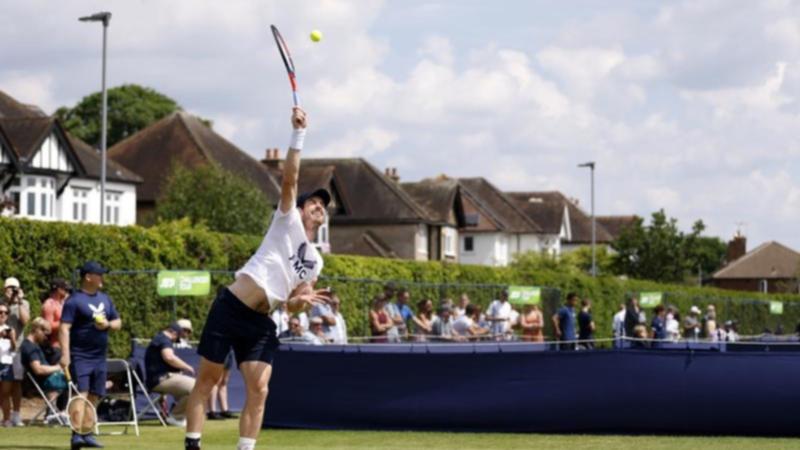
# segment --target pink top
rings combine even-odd
[[[42,309],[42,317],[50,323],[51,328],[50,341],[53,346],[58,346],[58,331],[61,319],[62,311],[64,302],[58,301],[49,297],[43,304]]]

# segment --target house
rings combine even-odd
[[[458,181],[442,176],[435,179],[428,179],[417,182],[411,182],[401,183],[401,188],[419,205],[424,209],[431,220],[428,233],[429,251],[429,260],[460,261],[459,240],[459,229],[465,225],[465,219]],[[387,169],[387,175],[391,178],[396,176],[396,169]]]
[[[766,242],[746,253],[746,240],[744,236],[736,235],[728,244],[727,264],[711,276],[710,284],[719,288],[743,291],[753,291],[767,293],[800,293],[800,253],[775,241]]]
[[[330,249],[333,253],[419,260],[446,259],[444,253],[439,250],[431,238],[436,228],[445,225],[429,217],[425,209],[416,203],[399,185],[399,176],[382,172],[362,158],[304,158],[301,164],[298,187],[300,191],[307,191],[322,187],[327,188],[333,197],[329,210],[329,226],[322,227],[328,235]],[[268,149],[266,157],[262,162],[277,179],[281,177],[283,160],[278,149]]]
[[[556,191],[545,191],[543,192],[508,192],[507,194],[526,215],[541,227],[543,235],[556,242],[544,241],[548,248],[554,248],[554,254],[571,251],[581,246],[592,245],[592,218],[584,212],[577,206],[577,202],[569,199],[560,192]],[[595,243],[600,244],[609,244],[613,239],[609,233],[597,220]]]
[[[38,108],[22,104],[0,90],[0,193],[5,200],[4,215],[40,220],[94,223],[101,223],[100,199],[101,157],[98,151],[66,132],[57,118],[45,114]],[[107,164],[104,223],[118,225],[130,225],[136,222],[137,187],[143,180],[136,174],[108,159]]]
[[[274,177],[255,159],[216,133],[196,117],[179,110],[167,116],[113,146],[109,151],[109,157],[123,166],[140,174],[143,179],[139,192],[137,204],[139,223],[152,223],[156,203],[163,192],[166,183],[177,164],[192,168],[207,164],[217,164],[224,169],[248,179],[261,189],[270,201],[277,202],[280,193],[280,189]]]
[[[635,215],[609,215],[605,216],[596,216],[597,224],[605,229],[611,237],[612,241],[618,239],[624,230],[629,227],[635,225],[640,218]]]

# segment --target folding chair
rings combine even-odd
[[[69,425],[67,417],[62,414],[54,403],[49,400],[46,394],[36,380],[32,373],[26,370],[26,376],[29,381],[31,386],[33,386],[45,403],[45,407],[40,410],[30,421],[34,422],[42,418],[43,423],[47,416],[48,412],[54,417],[55,417],[59,425],[63,426],[67,426]]]
[[[164,395],[159,393],[151,393],[147,390],[143,381],[144,377],[145,377],[144,370],[140,362],[134,358],[133,358],[128,361],[136,384],[134,391],[136,394],[137,389],[146,400],[148,404],[144,408],[140,409],[137,415],[137,420],[143,420],[148,413],[153,412],[156,416],[162,426],[166,427],[167,425],[164,419],[164,413],[162,408],[156,402],[160,402]]]
[[[127,434],[128,427],[133,426],[137,437],[140,435],[135,393],[137,386],[147,397],[151,407],[155,408],[141,380],[126,360],[120,359],[108,359],[107,364],[108,379],[114,383],[100,403],[107,399],[111,402],[118,399],[127,400],[130,406],[127,412],[127,420],[113,421],[100,421],[101,417],[99,403],[98,406],[98,416],[97,429],[99,434],[100,427],[117,426],[125,426],[123,432],[113,432],[107,434]],[[155,409],[157,415],[163,426],[166,426],[162,418],[157,409]]]

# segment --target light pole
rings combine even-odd
[[[100,224],[105,224],[105,187],[106,183],[107,149],[107,101],[106,78],[106,55],[107,31],[111,16],[111,12],[100,12],[92,15],[79,18],[80,21],[87,22],[102,22],[103,26],[102,68],[102,108],[101,143],[101,190],[100,213]]]
[[[590,168],[591,186],[591,214],[592,222],[591,226],[592,254],[592,264],[591,273],[594,278],[597,274],[596,259],[596,228],[595,205],[594,182],[595,161],[592,161],[577,165],[581,168]]]

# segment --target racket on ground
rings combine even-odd
[[[70,393],[70,399],[67,405],[67,412],[69,419],[70,428],[76,433],[81,434],[87,434],[94,431],[97,420],[96,410],[93,404],[85,397],[81,395],[73,382],[68,369],[64,373],[69,385]]]
[[[284,40],[276,26],[271,25],[271,29],[277,46],[281,57],[284,63],[289,79],[292,91],[294,106],[299,106],[299,99],[297,91],[297,86],[295,72],[295,67],[288,48]]]

